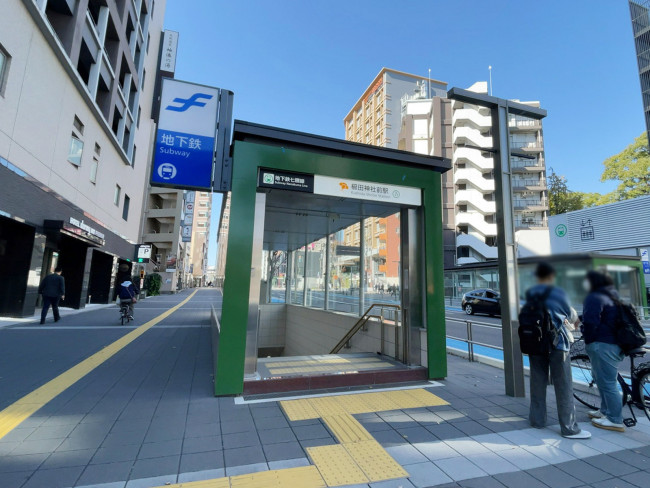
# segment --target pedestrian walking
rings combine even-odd
[[[569,330],[571,321],[578,320],[566,294],[561,288],[555,286],[555,270],[549,263],[539,263],[535,273],[538,283],[527,291],[525,305],[520,316],[520,323],[525,323],[525,311],[534,311],[535,305],[539,304],[542,320],[548,320],[550,342],[543,353],[529,355],[530,367],[530,393],[531,397],[529,419],[531,426],[537,428],[544,428],[547,422],[546,395],[550,372],[555,392],[559,421],[562,436],[571,439],[587,439],[591,437],[590,433],[580,429],[576,420],[569,350],[572,337]]]
[[[44,324],[50,306],[52,307],[55,323],[60,320],[59,308],[58,307],[60,299],[65,299],[65,281],[62,275],[62,267],[56,267],[53,273],[45,277],[40,284],[38,291],[42,296],[43,305],[41,313],[41,317],[40,324]]]
[[[596,382],[601,399],[601,405],[600,410],[590,411],[588,414],[594,426],[603,429],[621,432],[625,430],[622,414],[622,396],[618,389],[617,377],[619,363],[623,360],[624,356],[622,349],[617,343],[615,332],[618,311],[615,302],[619,298],[618,293],[613,284],[612,278],[608,275],[594,271],[589,271],[586,276],[583,285],[588,294],[583,305],[582,331],[592,369],[592,375]]]

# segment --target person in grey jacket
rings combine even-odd
[[[592,374],[596,382],[601,399],[601,409],[588,412],[594,426],[603,429],[621,432],[625,430],[622,414],[622,399],[617,382],[618,366],[624,357],[622,350],[617,344],[615,333],[616,326],[617,310],[613,298],[618,299],[618,293],[614,287],[612,278],[608,275],[594,271],[588,271],[583,285],[589,292],[583,304],[583,312],[582,329],[586,347],[586,351],[590,359],[592,370]]]
[[[59,300],[65,298],[65,281],[62,275],[62,267],[56,267],[54,272],[43,279],[39,287],[38,292],[42,295],[43,301],[43,307],[41,313],[41,317],[40,324],[44,324],[50,305],[53,311],[55,323],[60,320],[59,307],[58,309]]]
[[[531,398],[529,420],[532,427],[539,428],[545,428],[547,420],[546,399],[546,392],[549,381],[549,372],[552,379],[555,391],[561,435],[566,438],[577,439],[589,439],[592,435],[587,431],[581,430],[577,423],[573,395],[573,384],[569,352],[572,339],[572,334],[568,329],[573,321],[577,320],[577,316],[571,305],[565,292],[560,288],[554,286],[555,278],[555,270],[549,263],[540,263],[535,272],[539,284],[530,288],[526,294],[526,299],[541,295],[546,296],[545,305],[553,325],[558,333],[554,348],[548,356],[529,356],[530,366],[530,394]]]

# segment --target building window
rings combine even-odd
[[[76,115],[74,118],[73,125],[75,130],[76,129],[80,135],[83,135],[85,126],[84,125]]]
[[[139,128],[140,124],[141,116],[141,106],[139,106],[138,109],[136,125],[136,128]]]
[[[131,166],[134,167],[135,165],[137,149],[137,147],[134,143],[133,147],[132,158],[131,157],[132,162]]]
[[[4,96],[5,84],[7,78],[9,67],[10,57],[4,48],[0,44],[0,96]]]
[[[458,212],[467,212],[468,210],[468,209],[467,205],[458,205]]]
[[[114,204],[117,206],[119,206],[119,202],[121,193],[121,188],[120,186],[116,184],[116,185],[114,193]]]
[[[73,131],[71,138],[68,157],[67,160],[78,168],[81,164],[81,161],[83,149],[83,142],[78,138]]]
[[[130,198],[129,196],[125,194],[124,197],[124,201],[122,217],[126,222],[128,220],[128,216],[130,203]]]
[[[94,184],[96,184],[98,170],[99,162],[97,158],[93,157],[90,170],[90,182]]]

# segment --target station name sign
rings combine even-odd
[[[367,200],[415,206],[421,206],[421,189],[419,188],[334,177],[287,172],[261,168],[258,177],[258,187],[305,192],[322,195],[363,200]]]
[[[314,175],[309,174],[297,173],[267,169],[260,169],[258,177],[258,186],[264,188],[280,189],[285,190],[298,191],[312,193],[314,192]]]

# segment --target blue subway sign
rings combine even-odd
[[[187,189],[211,190],[212,185],[219,92],[219,88],[207,87],[164,77],[162,85],[160,112],[151,177],[151,185]]]

